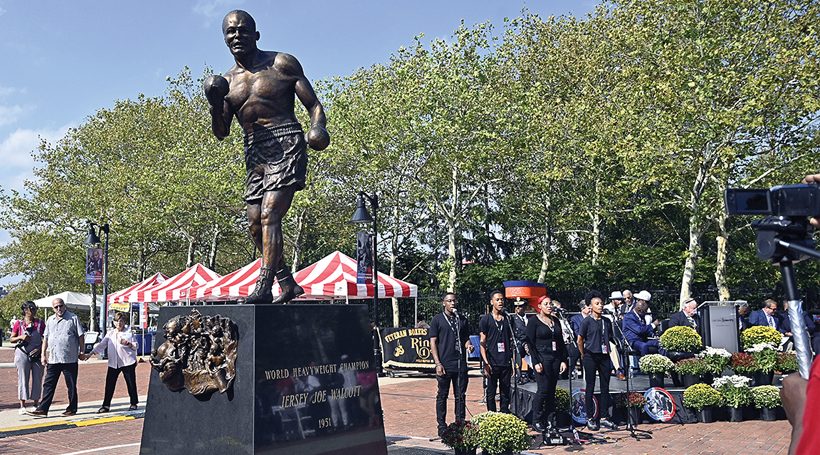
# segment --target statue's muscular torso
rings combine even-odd
[[[230,87],[229,92],[225,99],[232,115],[236,115],[238,121],[246,133],[252,132],[254,124],[266,127],[273,127],[298,121],[294,113],[295,86],[298,79],[304,77],[299,62],[292,56],[285,53],[260,50],[253,68],[247,69],[235,64],[225,75]]]

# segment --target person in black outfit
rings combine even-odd
[[[517,298],[514,303],[514,313],[511,317],[513,332],[516,345],[515,357],[517,380],[519,384],[526,384],[530,379],[528,374],[521,371],[522,359],[527,359],[529,366],[530,362],[528,348],[526,342],[526,329],[528,322],[528,315],[525,313],[526,309],[527,301]],[[527,373],[532,374],[531,367]]]
[[[437,314],[432,320],[428,332],[431,343],[431,350],[436,366],[437,391],[436,402],[436,413],[439,437],[446,428],[446,419],[447,401],[451,383],[455,400],[455,421],[464,421],[466,414],[465,398],[468,380],[467,375],[467,364],[464,351],[473,352],[473,347],[469,339],[469,333],[466,320],[456,314],[457,297],[452,293],[446,293],[443,299],[443,313]]]
[[[559,374],[567,370],[567,352],[566,345],[563,339],[560,321],[553,314],[553,308],[549,297],[543,296],[539,301],[539,312],[536,317],[531,319],[527,326],[527,341],[536,374],[537,390],[533,405],[533,417],[532,426],[536,431],[544,432],[555,426],[555,392]]]
[[[590,291],[587,295],[585,300],[592,310],[591,316],[584,319],[581,323],[577,341],[579,348],[583,366],[586,385],[585,392],[585,406],[587,418],[587,426],[590,431],[597,431],[602,426],[611,429],[618,429],[616,425],[609,420],[609,384],[611,372],[613,366],[609,357],[610,343],[615,341],[612,323],[606,318],[602,318],[603,304],[603,296],[597,291]],[[600,378],[600,400],[599,419],[595,419],[593,400],[596,370]]]
[[[512,372],[511,366],[513,346],[511,328],[504,307],[504,295],[499,291],[493,291],[490,298],[491,313],[483,315],[479,322],[480,340],[480,351],[484,366],[484,374],[488,380],[486,391],[486,403],[488,411],[496,411],[495,395],[499,387],[501,412],[509,413],[510,395],[510,384]]]

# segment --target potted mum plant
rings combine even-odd
[[[659,341],[660,347],[669,352],[669,357],[675,360],[682,358],[692,357],[696,353],[701,351],[703,347],[701,336],[692,328],[687,326],[676,326],[668,329],[662,334]]]
[[[703,359],[706,364],[707,372],[715,376],[721,376],[724,370],[729,366],[732,354],[725,349],[721,348],[715,348],[707,346],[704,350],[697,354],[696,357]]]
[[[530,447],[531,438],[528,433],[528,428],[526,422],[511,414],[492,412],[481,413],[478,425],[478,445],[483,449],[484,453],[491,455],[496,455],[517,453]]]
[[[676,372],[680,375],[683,386],[688,387],[692,385],[706,381],[704,377],[707,373],[707,364],[703,359],[695,358],[684,359],[677,362],[674,367]]]
[[[730,362],[730,366],[735,374],[746,376],[751,380],[751,376],[754,372],[756,368],[756,364],[754,359],[750,354],[743,352],[736,353],[733,353]]]
[[[674,363],[667,357],[659,354],[649,354],[640,358],[639,365],[641,372],[649,375],[650,383],[650,387],[664,387],[664,381],[665,373],[672,369],[674,367]]]
[[[751,390],[752,399],[755,407],[761,410],[761,419],[767,421],[772,421],[776,420],[776,408],[781,407],[781,402],[780,391],[778,387],[770,385],[762,385],[764,386],[753,387]]]
[[[753,381],[753,385],[757,386],[762,385],[771,385],[774,371],[777,365],[777,354],[775,345],[771,343],[757,343],[746,349],[746,352],[750,354],[754,360],[755,366],[752,377]]]
[[[444,444],[453,449],[456,455],[474,455],[478,446],[479,440],[478,425],[468,420],[466,421],[459,421],[449,424],[442,434],[441,440]]]
[[[743,421],[743,407],[749,405],[752,401],[751,390],[749,386],[750,380],[747,376],[732,375],[715,379],[712,386],[720,392],[723,398],[724,403],[728,406],[730,414],[730,421],[735,422]]]
[[[792,351],[785,352],[777,352],[777,363],[775,369],[783,374],[795,373],[798,369],[798,365],[796,352]]]
[[[637,424],[641,422],[641,410],[645,405],[647,401],[643,394],[639,392],[628,392],[620,395],[618,405],[626,410],[628,423]]]
[[[776,347],[780,345],[782,338],[782,336],[779,331],[774,328],[767,326],[754,326],[742,331],[740,336],[742,348],[745,350],[757,344],[764,343],[771,343]]]
[[[715,421],[714,414],[714,408],[722,405],[723,399],[721,393],[709,385],[700,383],[693,385],[684,390],[683,397],[683,403],[686,407],[694,409],[698,412],[698,418],[701,423],[711,423]]]

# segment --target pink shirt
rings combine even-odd
[[[136,340],[129,328],[121,332],[116,329],[110,329],[102,340],[93,348],[92,352],[99,354],[103,352],[107,347],[108,351],[108,367],[118,369],[136,363],[136,357],[137,347]],[[122,338],[130,342],[125,345],[119,343]]]

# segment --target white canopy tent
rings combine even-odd
[[[56,298],[61,298],[65,303],[68,309],[73,310],[90,310],[92,298],[90,294],[87,294],[68,291],[38,299],[33,301],[38,308],[47,308],[46,314],[51,308],[52,301]],[[99,311],[102,303],[102,296],[98,295],[97,297],[96,306]]]

